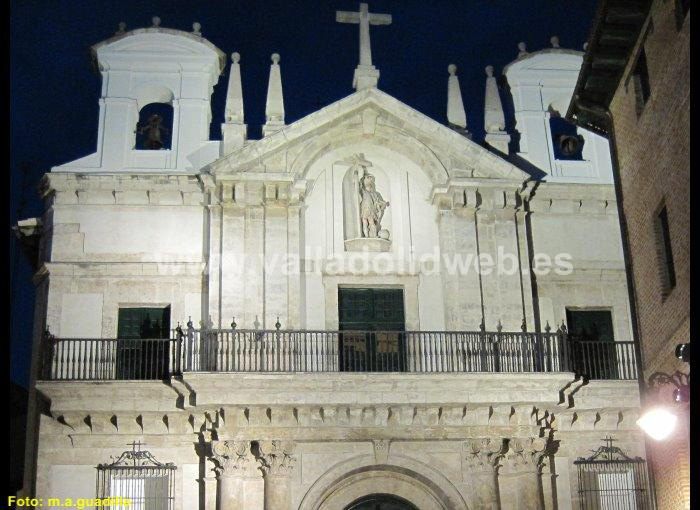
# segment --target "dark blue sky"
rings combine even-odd
[[[125,21],[128,29],[150,26],[152,16],[159,15],[163,27],[190,30],[193,22],[201,22],[203,35],[225,53],[240,52],[245,110],[250,139],[260,137],[271,52],[280,52],[287,124],[351,93],[352,74],[358,59],[358,26],[335,23],[335,10],[358,10],[358,0],[181,1],[171,0],[132,1],[11,0],[11,89],[10,226],[18,219],[42,214],[42,205],[33,187],[51,167],[87,155],[95,150],[100,79],[90,66],[88,47],[113,35],[120,21]],[[559,35],[562,47],[580,49],[587,38],[596,4],[595,0],[375,0],[369,2],[370,12],[391,13],[393,24],[371,28],[373,60],[381,73],[379,88],[438,121],[446,123],[447,64],[457,64],[470,129],[479,143],[483,138],[484,66],[494,65],[497,75],[517,54],[517,43],[524,40],[531,52],[548,46],[551,35]],[[12,235],[10,245],[12,259],[11,378],[23,385],[27,385],[34,297],[29,266],[18,252]],[[220,139],[229,66],[213,91],[211,138]]]

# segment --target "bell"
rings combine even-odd
[[[583,143],[583,137],[580,135],[573,136],[569,135],[560,135],[558,138],[559,147],[562,153],[567,156],[571,156],[576,154],[581,150]]]

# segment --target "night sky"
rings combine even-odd
[[[41,215],[43,206],[34,187],[49,168],[92,153],[96,147],[100,77],[91,68],[88,47],[112,36],[121,20],[127,22],[127,30],[150,26],[152,15],[160,16],[162,27],[191,31],[193,21],[201,22],[203,36],[226,53],[240,52],[245,114],[249,138],[260,138],[271,53],[280,53],[287,124],[352,93],[352,75],[358,60],[358,26],[335,23],[335,10],[359,10],[358,0],[310,0],[191,2],[169,0],[133,1],[53,1],[11,0],[11,136],[10,178],[11,182],[10,227],[19,219]],[[393,14],[392,25],[371,27],[373,63],[381,72],[379,88],[439,122],[446,122],[447,65],[456,63],[470,129],[476,142],[483,141],[484,66],[493,65],[498,76],[504,66],[516,58],[518,41],[525,41],[529,52],[548,47],[551,35],[559,35],[561,47],[581,50],[589,31],[597,2],[593,0],[376,0],[368,1],[370,12]],[[10,232],[12,302],[11,307],[11,378],[25,387],[28,383],[34,295],[30,269]],[[228,65],[213,92],[211,138],[220,140],[228,75]]]

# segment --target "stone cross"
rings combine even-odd
[[[372,63],[369,30],[369,25],[388,25],[392,23],[392,18],[390,14],[386,14],[368,13],[368,3],[361,3],[359,12],[341,11],[336,11],[336,21],[342,23],[359,24],[360,44],[360,65],[372,66]]]
[[[339,161],[337,163],[348,166],[353,167],[362,167],[364,171],[368,167],[372,167],[372,163],[364,158],[364,154],[360,153],[358,154],[354,154],[349,157]]]
[[[384,14],[370,13],[368,10],[368,4],[361,2],[359,12],[343,11],[336,11],[336,21],[340,23],[358,24],[360,41],[359,50],[359,64],[355,74],[354,85],[357,90],[369,86],[376,86],[378,78],[378,72],[374,68],[372,61],[369,29],[369,25],[388,25],[392,23],[392,18],[390,14]]]

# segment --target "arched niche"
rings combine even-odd
[[[371,251],[388,251],[390,247],[392,220],[391,202],[387,199],[392,196],[391,181],[383,170],[372,162],[365,159],[363,154],[355,154],[351,159],[352,163],[348,162],[348,167],[342,180],[343,231],[346,251],[361,251],[365,249]],[[363,200],[380,200],[383,204],[383,208],[378,214],[377,223],[373,225],[363,222],[362,216]],[[368,192],[364,188],[367,182],[371,182],[373,198],[363,195]],[[339,164],[344,165],[343,160]]]
[[[457,489],[446,477],[426,464],[410,458],[397,455],[389,455],[386,463],[376,464],[372,455],[364,455],[350,459],[331,468],[314,483],[304,496],[299,506],[299,510],[336,510],[345,509],[364,497],[374,494],[385,494],[401,499],[422,510],[468,510],[468,506]]]

